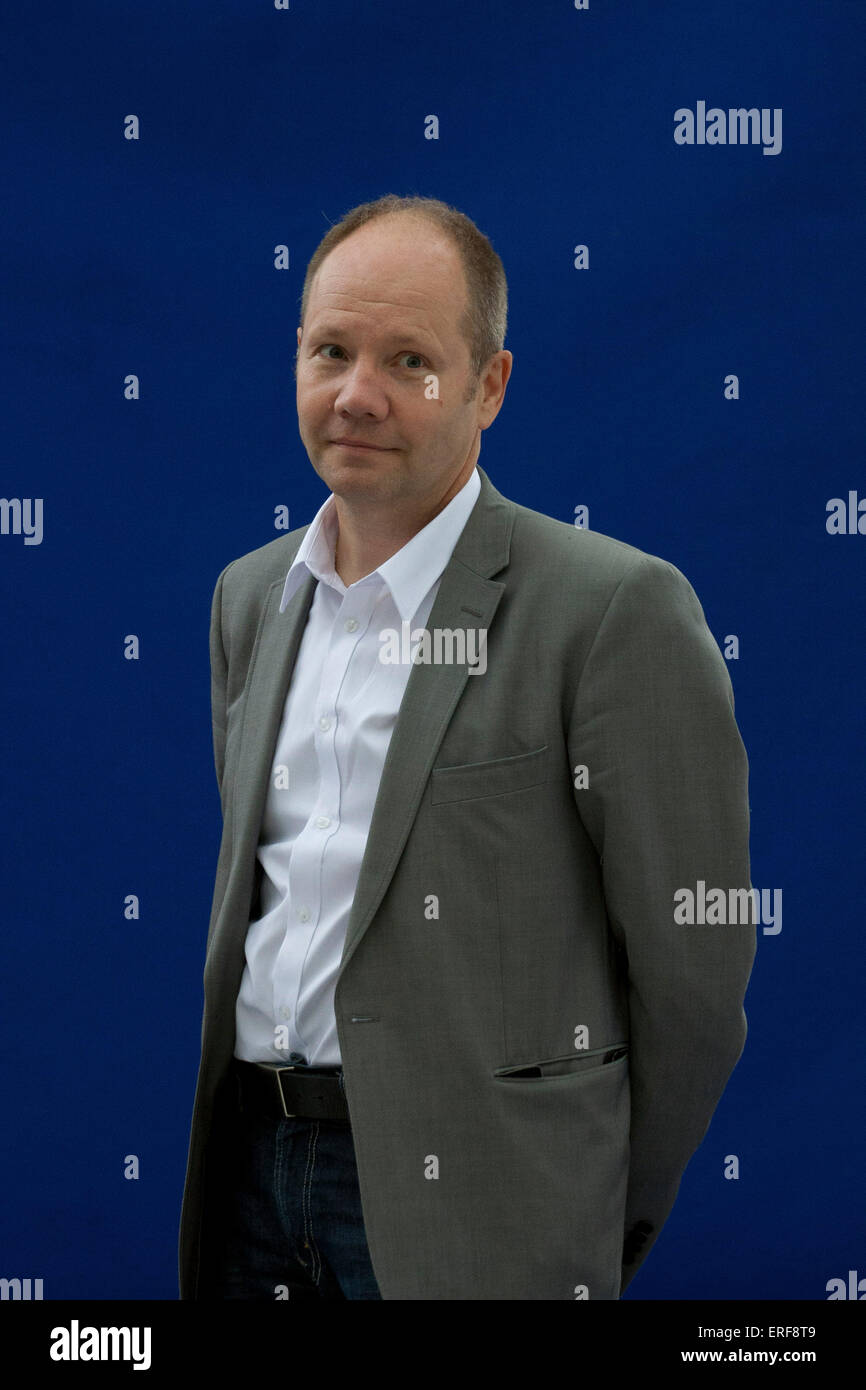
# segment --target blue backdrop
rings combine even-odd
[[[199,1045],[202,966],[220,829],[209,712],[208,619],[214,580],[229,560],[274,538],[275,507],[288,506],[291,528],[308,522],[327,495],[298,438],[292,369],[303,270],[321,236],[349,207],[388,192],[436,195],[469,214],[492,240],[508,272],[513,373],[502,412],[482,440],[481,464],[507,497],[567,522],[585,504],[591,527],[673,561],[692,582],[728,663],[751,769],[753,885],[783,892],[782,931],[763,932],[747,999],[749,1041],[661,1237],[626,1298],[827,1299],[827,1281],[866,1270],[863,1203],[863,661],[866,480],[863,468],[863,85],[866,9],[861,0],[667,0],[396,3],[299,0],[148,0],[144,5],[4,4],[4,440],[0,548],[3,582],[3,1004],[0,1277],[41,1278],[47,1298],[176,1298],[176,1237]],[[755,143],[726,114],[739,107],[766,114]],[[845,503],[842,534],[834,529],[832,498]],[[739,1157],[739,1178],[725,1177],[727,1155]]]

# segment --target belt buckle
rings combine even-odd
[[[276,1068],[274,1074],[280,1101],[284,1117],[289,1118],[297,1117],[296,1112],[288,1112],[286,1105],[284,1093],[282,1088],[281,1073],[288,1071],[294,1072],[298,1069],[294,1066],[285,1066],[287,1067]]]

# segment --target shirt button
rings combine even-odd
[[[321,730],[326,731],[330,728],[331,724],[330,718],[326,716],[321,716],[318,721],[318,725]]]
[[[309,910],[305,906],[299,910],[298,916],[300,920],[304,922],[308,921],[310,916]]]
[[[280,1017],[285,1020],[289,1020],[291,1017],[291,1010],[287,1007],[282,1007],[279,1011]]]
[[[350,618],[345,621],[344,627],[347,632],[353,632],[359,627],[358,620],[354,618]]]
[[[327,828],[330,824],[330,818],[326,816],[319,816],[316,820],[316,824],[318,828]]]

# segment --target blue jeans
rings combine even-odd
[[[347,1121],[263,1116],[239,1111],[233,1174],[226,1201],[224,1242],[215,1262],[212,1298],[261,1300],[336,1299],[381,1300],[366,1241],[351,1126]]]

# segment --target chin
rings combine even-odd
[[[351,484],[353,480],[362,485],[367,485],[393,477],[397,458],[396,451],[392,457],[377,453],[365,454],[361,452],[350,455],[341,451],[329,451],[329,445],[319,453],[314,465],[315,470],[329,485],[336,481]]]

